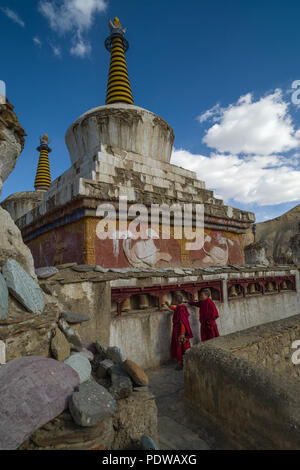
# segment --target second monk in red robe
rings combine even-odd
[[[215,320],[219,317],[218,311],[212,299],[209,297],[210,293],[206,288],[200,293],[200,301],[189,301],[188,304],[200,308],[200,313],[199,318],[201,326],[201,340],[206,341],[214,338],[219,336],[218,328]]]

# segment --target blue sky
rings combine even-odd
[[[104,104],[109,62],[109,55],[102,44],[109,33],[107,20],[117,15],[128,30],[127,37],[130,43],[127,60],[135,104],[157,113],[173,127],[176,136],[173,163],[195,170],[200,178],[230,205],[255,212],[258,221],[278,216],[300,202],[300,107],[291,101],[291,87],[293,82],[300,79],[299,59],[300,43],[299,17],[300,3],[295,1],[261,0],[131,0],[0,0],[0,22],[1,56],[0,79],[6,82],[8,99],[14,104],[19,118],[28,135],[25,147],[14,171],[4,185],[1,200],[16,191],[32,190],[38,158],[37,148],[40,134],[47,132],[51,141],[51,171],[53,180],[71,165],[64,140],[66,130],[75,119],[90,108]]]

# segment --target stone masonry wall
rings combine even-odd
[[[297,377],[299,366],[294,366],[291,361],[291,342],[300,337],[300,315],[216,339],[193,347],[185,357],[184,379],[185,399],[208,414],[219,425],[225,430],[241,449],[300,449],[300,385]]]

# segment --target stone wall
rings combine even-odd
[[[241,449],[300,449],[300,402],[299,367],[292,364],[291,357],[292,353],[291,344],[296,339],[300,339],[300,315],[212,340],[194,347],[185,357],[184,379],[185,383],[185,399],[205,413],[225,430]]]

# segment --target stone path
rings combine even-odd
[[[171,363],[163,366],[159,368],[147,371],[150,381],[150,388],[154,394],[158,410],[159,445],[161,450],[186,450],[233,449],[235,448],[233,444],[208,418],[204,416],[197,410],[197,412],[186,403],[183,398],[184,385],[183,384],[183,371],[175,371],[175,364]]]

